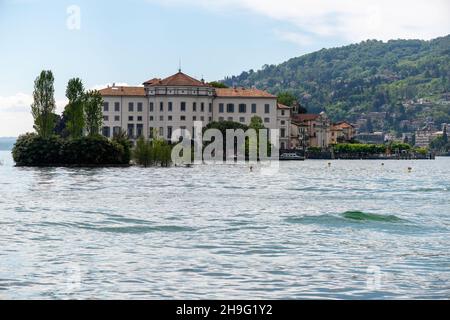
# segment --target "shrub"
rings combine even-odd
[[[78,139],[69,140],[62,146],[62,160],[64,164],[73,165],[110,165],[127,164],[123,156],[124,151],[123,146],[98,135],[99,136],[76,138]]]
[[[58,166],[75,165],[79,166],[104,165],[125,165],[129,164],[129,158],[127,158],[124,146],[114,141],[110,141],[102,136],[84,137],[66,141],[60,138],[55,136],[43,138],[34,134],[27,134],[19,137],[13,149],[13,157],[17,166]]]
[[[33,133],[29,133],[20,136],[17,140],[12,150],[13,158],[18,166],[42,166],[55,165],[61,163],[61,149],[63,142],[58,136],[52,136],[45,138],[41,137]]]

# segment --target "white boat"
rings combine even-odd
[[[305,158],[301,156],[294,152],[290,153],[282,153],[280,156],[279,160],[292,160],[301,161],[305,160]]]

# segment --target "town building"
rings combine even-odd
[[[143,136],[151,139],[155,133],[166,140],[170,140],[175,129],[187,130],[192,134],[195,121],[201,121],[204,126],[214,121],[233,121],[249,125],[252,117],[259,116],[262,120],[265,127],[269,129],[282,129],[280,141],[286,146],[289,140],[290,130],[289,122],[290,112],[288,107],[277,104],[277,97],[264,91],[253,88],[214,88],[203,80],[198,80],[180,72],[164,79],[155,78],[144,82],[142,87],[114,86],[99,90],[104,100],[103,111],[103,136],[110,137],[122,130],[126,131],[131,140],[135,140],[139,137]]]
[[[293,144],[299,146],[302,148],[314,147],[317,148],[326,148],[330,145],[331,127],[331,122],[325,112],[321,112],[320,114],[296,114],[292,116],[292,128],[293,136],[291,136],[291,140],[296,136],[298,136],[298,144],[291,141],[291,147]]]
[[[342,121],[332,125],[330,131],[331,132],[330,137],[330,144],[334,144],[348,142],[352,140],[355,137],[356,131],[355,127],[351,124],[347,122],[343,121]]]
[[[291,108],[282,104],[278,103],[277,106],[277,120],[278,124],[277,125],[280,131],[280,150],[284,150],[291,149],[290,141],[291,133]]]

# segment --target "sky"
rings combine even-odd
[[[265,64],[277,64],[294,57],[321,49],[345,45],[369,39],[387,40],[394,39],[430,39],[450,34],[450,0],[219,0],[90,0],[0,0],[0,136],[15,136],[32,130],[33,120],[30,113],[34,81],[41,70],[52,70],[55,77],[55,96],[58,112],[62,111],[66,103],[65,88],[69,78],[81,77],[87,89],[99,89],[109,84],[138,85],[154,77],[162,78],[177,72],[181,61],[182,71],[192,76],[211,81],[252,69],[257,70]]]

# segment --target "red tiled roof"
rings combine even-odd
[[[350,124],[344,121],[343,122],[339,122],[333,125],[334,128],[342,129],[346,128],[350,128],[354,127]]]
[[[120,86],[118,87],[110,87],[99,90],[100,94],[103,96],[144,96],[146,95],[144,87],[130,87]]]
[[[216,88],[216,96],[221,97],[239,97],[260,98],[276,98],[276,96],[272,95],[269,93],[265,91],[260,90],[253,88],[249,89],[243,88]]]
[[[192,86],[205,87],[209,87],[209,85],[203,82],[193,78],[185,74],[180,71],[180,72],[177,73],[171,76],[161,80],[162,79],[154,79],[144,82],[144,85],[153,86]]]
[[[280,109],[290,109],[290,107],[282,104],[281,103],[277,103],[277,108]]]
[[[293,116],[293,120],[297,122],[312,121],[317,119],[320,115],[318,114],[298,114]]]

